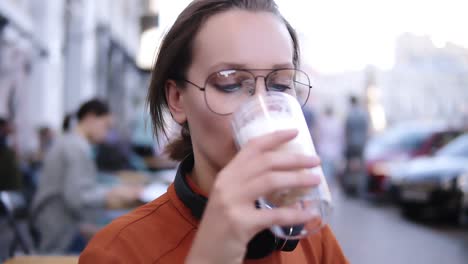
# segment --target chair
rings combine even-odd
[[[4,209],[5,214],[7,221],[9,225],[12,229],[14,237],[12,242],[9,248],[9,253],[10,257],[14,256],[17,246],[20,247],[24,254],[32,254],[33,250],[28,242],[27,238],[21,231],[19,227],[18,221],[18,215],[27,215],[27,206],[25,198],[21,192],[11,191],[0,191],[0,204]]]

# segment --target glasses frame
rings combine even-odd
[[[270,91],[267,85],[267,81],[270,76],[275,73],[279,71],[286,70],[293,70],[301,73],[305,75],[307,79],[308,84],[296,81],[295,82],[308,87],[307,96],[304,102],[301,106],[301,108],[305,106],[310,96],[310,90],[312,89],[312,85],[310,83],[310,79],[307,73],[302,70],[294,68],[289,68],[267,69],[248,69],[234,68],[232,69],[225,69],[214,72],[208,75],[205,81],[203,86],[198,85],[193,82],[186,79],[182,79],[180,80],[190,84],[195,87],[204,92],[204,97],[205,103],[211,112],[220,115],[224,116],[231,115],[234,111],[229,113],[223,114],[217,112],[213,110],[210,106],[206,97],[206,88],[208,84],[208,80],[214,75],[224,71],[240,71],[247,72],[252,75],[254,80],[256,85],[258,78],[263,78],[264,83],[266,91]],[[264,75],[253,74],[255,73],[252,71],[270,71],[268,74]],[[251,93],[251,96],[255,95],[256,89],[255,85],[253,88],[253,93]]]

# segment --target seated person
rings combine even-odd
[[[109,189],[97,184],[97,170],[91,145],[101,142],[105,137],[112,123],[112,117],[107,104],[97,99],[93,99],[83,104],[77,113],[77,127],[63,126],[69,130],[62,137],[57,139],[46,155],[36,194],[33,201],[32,216],[34,223],[40,234],[39,251],[46,253],[79,253],[84,247],[87,241],[98,229],[96,222],[97,210],[108,207],[112,208],[124,206],[133,202],[138,198],[139,190],[132,187],[122,186]]]

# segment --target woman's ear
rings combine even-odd
[[[186,123],[187,119],[183,105],[183,100],[182,91],[177,87],[177,83],[173,80],[167,80],[165,84],[166,100],[168,104],[169,109],[173,118],[177,123],[181,124]]]

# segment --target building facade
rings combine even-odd
[[[136,104],[141,104],[146,93],[147,75],[136,68],[135,59],[139,47],[140,33],[140,18],[147,10],[149,5],[147,0],[49,0],[45,1],[25,0],[1,0],[0,5],[0,116],[14,120],[19,151],[26,152],[35,146],[36,130],[38,126],[48,126],[60,131],[63,115],[75,112],[80,104],[87,99],[97,96],[108,100],[116,116],[118,128],[123,131],[127,130],[132,117],[132,110]]]
[[[387,114],[391,120],[398,121],[415,119],[432,120],[440,120],[455,124],[460,123],[468,113],[468,50],[449,43],[440,49],[434,45],[428,36],[417,36],[410,34],[404,34],[397,41],[395,65],[389,72],[382,72],[379,82],[382,90],[382,98]]]
[[[312,104],[321,108],[325,105],[332,105],[343,118],[347,110],[347,96],[353,94],[358,96],[368,107],[370,116],[377,116],[376,130],[380,130],[386,126],[405,121],[420,121],[435,120],[444,122],[450,125],[459,126],[468,125],[468,49],[448,43],[443,47],[436,47],[429,37],[410,34],[403,34],[396,40],[395,65],[389,70],[381,70],[372,66],[368,66],[361,71],[325,75],[317,73],[311,74],[314,84]]]

